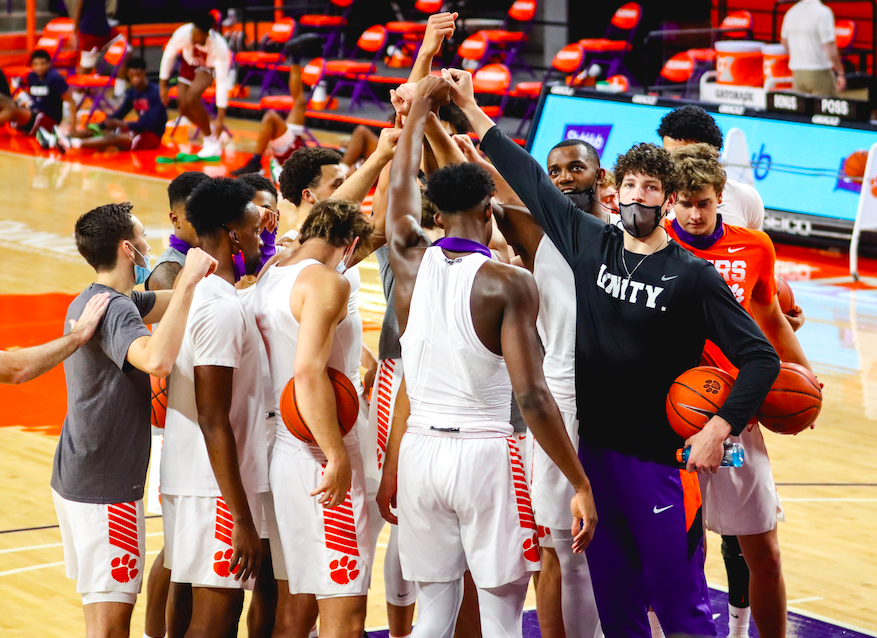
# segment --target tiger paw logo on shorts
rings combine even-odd
[[[523,543],[523,556],[529,561],[534,563],[540,561],[540,550],[536,533],[534,533],[532,539],[526,539]]]
[[[233,555],[233,549],[228,549],[223,552],[222,549],[214,553],[214,560],[213,569],[216,574],[223,578],[228,577],[237,572],[239,566],[237,566],[233,569],[230,568],[231,564],[231,559]]]
[[[720,383],[714,379],[710,379],[705,381],[703,385],[704,390],[708,393],[713,394],[719,394],[721,387]]]
[[[355,580],[360,573],[357,568],[357,561],[346,556],[338,560],[333,560],[330,564],[330,576],[333,581],[340,585],[345,585]]]
[[[117,557],[112,560],[111,565],[111,575],[117,582],[126,583],[136,578],[139,571],[137,568],[137,558],[127,554],[122,557]]]

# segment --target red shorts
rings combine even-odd
[[[132,140],[131,151],[138,151],[153,150],[159,148],[161,145],[161,138],[151,131],[144,131],[135,135]]]
[[[37,112],[32,112],[29,120],[26,124],[20,125],[10,121],[10,125],[26,135],[35,135],[38,129],[42,128],[51,133],[55,127],[59,124],[52,118],[43,113]]]
[[[192,66],[184,59],[182,59],[180,68],[178,82],[190,86],[197,72],[205,72],[210,73],[212,78],[214,71],[212,68],[204,66]]]
[[[105,46],[109,42],[120,34],[119,30],[115,27],[111,27],[110,33],[106,35],[93,35],[80,32],[78,35],[79,39],[79,52],[96,52]]]

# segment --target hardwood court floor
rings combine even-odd
[[[780,532],[790,608],[877,633],[877,465],[874,434],[877,417],[877,289],[851,289],[835,279],[844,274],[842,261],[830,255],[779,246],[780,264],[808,318],[798,336],[825,386],[825,404],[817,428],[792,438],[765,433],[786,516]],[[0,133],[0,208],[0,348],[13,348],[39,343],[60,334],[63,313],[70,298],[91,282],[94,274],[77,253],[71,237],[75,219],[90,208],[107,202],[133,201],[136,213],[146,226],[154,256],[164,249],[168,232],[166,185],[173,173],[157,173],[153,159],[142,160],[139,169],[127,153],[94,158],[72,154],[62,158],[40,154],[22,137],[10,141]],[[0,386],[0,449],[5,453],[0,473],[0,633],[4,636],[71,636],[83,634],[82,608],[73,582],[65,579],[60,537],[49,490],[52,457],[64,411],[63,371],[59,368],[39,380],[20,387]],[[384,302],[374,259],[364,261],[361,303],[366,326],[366,342],[375,350]],[[382,573],[383,546],[378,549],[367,627],[386,626]],[[717,537],[710,533],[706,573],[711,584],[720,587],[726,583]],[[160,519],[147,520],[147,570],[162,544]],[[135,610],[131,635],[142,633],[144,604],[142,596]],[[295,225],[294,208],[283,204],[282,231]],[[862,270],[877,274],[877,264],[866,261]],[[252,134],[243,133],[242,148],[252,144]],[[217,175],[228,171],[222,164],[209,169]],[[386,545],[386,528],[380,542]]]

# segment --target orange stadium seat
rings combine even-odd
[[[485,114],[494,119],[502,117],[509,95],[512,75],[507,66],[500,64],[489,64],[476,71],[472,76],[473,90],[476,95],[487,95],[499,98],[499,105],[481,106]]]
[[[541,81],[525,82],[519,82],[511,93],[511,97],[530,99],[530,104],[516,131],[516,135],[520,134],[525,124],[535,111],[537,102],[541,94],[543,86],[547,83],[555,71],[565,75],[569,79],[581,70],[585,59],[584,49],[577,43],[573,43],[564,47],[555,55],[549,68]]]
[[[131,50],[126,39],[123,35],[119,35],[111,41],[104,47],[101,59],[95,69],[95,73],[83,75],[74,75],[67,78],[68,86],[83,91],[83,96],[77,106],[77,112],[87,99],[91,98],[92,104],[85,122],[87,124],[102,104],[107,103],[107,93],[111,95],[118,72],[123,66]]]
[[[283,18],[273,24],[269,32],[265,35],[260,43],[258,50],[252,51],[241,51],[234,54],[234,61],[239,71],[243,69],[248,70],[240,84],[246,85],[249,78],[255,75],[261,75],[263,80],[260,92],[260,97],[269,93],[273,83],[277,83],[284,91],[286,87],[279,73],[286,59],[283,47],[294,35],[296,28],[296,21],[291,18]],[[282,49],[280,51],[272,50],[278,48]]]
[[[634,2],[628,2],[617,9],[608,25],[603,38],[585,39],[579,41],[589,58],[589,62],[608,65],[605,75],[612,75],[624,69],[623,60],[626,54],[631,50],[632,42],[642,18],[642,9],[640,5]]]
[[[336,52],[336,47],[340,49],[341,32],[347,24],[347,19],[355,0],[329,0],[324,12],[320,14],[309,14],[301,15],[298,19],[299,26],[306,30],[316,32],[325,39],[321,57],[326,57]]]

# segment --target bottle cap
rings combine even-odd
[[[685,463],[684,456],[684,449],[681,448],[676,450],[676,458],[677,462],[681,463]]]

